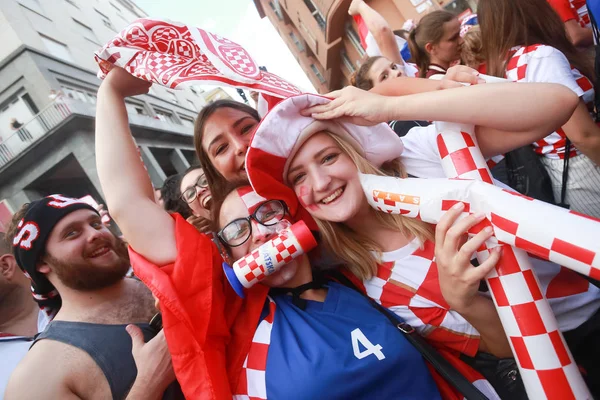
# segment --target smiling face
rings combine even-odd
[[[238,246],[229,248],[232,260],[235,261],[240,259],[265,243],[277,236],[279,227],[277,225],[266,227],[251,219],[251,234],[249,239],[244,243]],[[233,190],[224,200],[219,213],[219,229],[221,229],[234,220],[247,217],[251,214],[246,205],[236,190]],[[261,283],[270,287],[282,287],[289,283],[295,278],[298,271],[301,260],[307,256],[301,256],[286,265],[278,271],[264,279]],[[288,224],[286,219],[286,225]]]
[[[66,286],[73,289],[83,291],[100,289],[112,285],[124,277],[129,268],[129,261],[126,255],[126,249],[101,221],[97,213],[87,209],[81,209],[68,214],[55,225],[46,243],[45,254],[38,268],[49,268],[46,272],[40,269],[44,273],[49,273],[49,280],[53,273]]]
[[[245,168],[245,158],[253,130],[258,123],[253,117],[242,111],[227,107],[223,107],[215,111],[205,122],[201,145],[215,169],[229,182],[240,180],[247,180],[247,176]]]
[[[368,78],[372,81],[374,87],[390,78],[394,78],[405,75],[403,67],[392,62],[387,59],[382,57],[376,60],[371,67],[368,74]]]
[[[336,140],[329,134],[325,132],[320,132],[308,139],[300,148],[291,161],[287,176],[288,185],[293,188],[303,207],[307,209],[311,215],[317,219],[333,222],[346,222],[360,214],[368,212],[369,207],[360,184],[357,167],[349,156],[342,149]]]
[[[189,202],[187,198],[184,200],[188,205],[195,216],[210,219],[210,210],[212,203],[212,198],[211,193],[208,187],[201,187],[198,184],[200,178],[204,176],[204,172],[200,167],[187,173],[182,179],[180,185],[180,191],[183,195],[188,190],[195,191],[196,195],[193,201]]]

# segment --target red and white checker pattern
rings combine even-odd
[[[591,22],[585,0],[570,0],[571,5],[575,9],[577,13],[579,18],[579,22],[582,27],[591,27]]]
[[[397,314],[429,340],[446,347],[468,355],[475,355],[479,344],[479,334],[472,325],[459,314],[451,310],[439,290],[438,272],[434,255],[434,243],[428,241],[421,245],[417,238],[398,251],[383,254],[382,261],[377,270],[376,276],[364,282],[365,287],[368,295],[379,303]]]
[[[244,287],[249,288],[275,272],[298,256],[304,254],[304,251],[293,233],[291,227],[282,232],[276,237],[262,245],[243,258],[234,263],[233,268],[238,278]],[[271,269],[267,268],[270,263]]]
[[[244,362],[242,371],[233,398],[236,400],[256,400],[267,399],[266,380],[266,367],[273,323],[276,309],[276,303],[268,296],[269,304],[269,313],[266,318],[262,320],[258,326],[253,338],[248,354]]]
[[[225,60],[227,60],[234,70],[243,75],[254,75],[257,71],[257,66],[246,51],[246,50],[239,46],[226,46],[228,47],[223,46],[218,48]]]
[[[555,82],[562,83],[571,88],[571,82],[563,81],[561,76],[556,74],[562,63],[568,63],[564,55],[552,47],[543,45],[526,46],[516,47],[511,50],[512,54],[507,64],[506,77],[510,80],[518,82]],[[566,135],[561,128],[533,144],[536,153],[555,159],[564,159],[566,140]],[[580,90],[580,96],[588,106],[593,106],[594,90],[592,82],[574,67],[570,66],[572,78]],[[528,67],[533,61],[541,63],[534,72],[530,72]],[[572,146],[570,156],[577,156],[580,152]]]
[[[275,98],[283,98],[302,93],[298,88],[276,75],[260,71],[250,55],[244,48],[225,38],[202,30],[155,19],[139,19],[124,29],[95,55],[100,68],[98,75],[102,79],[114,65],[125,68],[131,74],[151,82],[174,88],[196,84],[208,84],[225,85],[259,91]]]
[[[539,283],[531,267],[528,255],[522,250],[504,246],[503,254],[495,269],[487,279],[489,288],[522,375],[529,398],[552,398],[561,399],[590,398],[589,392],[583,380],[558,328],[558,324],[547,300],[543,297]],[[462,149],[467,141],[458,125],[453,131],[448,123],[438,137],[442,159],[451,153],[447,148]],[[446,176],[454,178],[464,169],[464,158],[455,158],[457,165],[450,167],[448,163],[441,162]],[[480,262],[487,260],[487,251],[481,249],[476,253]],[[478,146],[469,147],[469,155],[479,151]],[[469,156],[463,151],[464,157]]]
[[[468,133],[462,131],[458,132],[451,132],[451,135],[441,133],[438,135],[437,142],[444,171],[448,171],[448,177],[481,180],[488,183],[493,183],[486,161],[479,150],[473,137]]]

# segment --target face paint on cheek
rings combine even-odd
[[[312,203],[309,204],[305,199],[309,197],[309,190],[307,186],[301,186],[299,189],[298,194],[298,198],[301,205],[306,209],[310,211],[315,211],[319,210],[319,208],[316,204]]]

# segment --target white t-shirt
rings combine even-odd
[[[531,262],[540,282],[543,292],[546,296],[557,318],[560,331],[572,330],[591,317],[600,307],[600,289],[592,285],[569,270],[551,262],[530,257]],[[421,178],[445,178],[440,159],[440,155],[436,140],[438,133],[434,124],[426,127],[414,127],[402,139],[405,147],[401,158],[408,174]],[[509,187],[495,180],[497,185],[505,188]],[[383,256],[393,256],[394,251]],[[465,332],[464,328],[458,331]]]
[[[18,336],[0,336],[0,400],[4,399],[4,393],[10,377],[12,373],[18,364],[25,356],[33,342],[33,338],[30,338]],[[44,312],[40,311],[38,315],[38,332],[43,331],[49,322],[48,318]]]
[[[545,45],[532,45],[515,47],[507,65],[506,77],[510,80],[520,82],[557,83],[569,88],[587,104],[593,105],[595,94],[592,83],[575,68],[571,66],[565,55],[553,47]],[[566,136],[561,129],[532,144],[536,152],[549,158],[558,159],[564,158],[564,154],[566,142]],[[579,153],[575,150],[571,156],[575,156]]]

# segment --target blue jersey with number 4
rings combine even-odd
[[[272,324],[264,377],[267,399],[433,399],[437,400],[441,398],[433,379],[420,354],[389,321],[360,294],[353,290],[336,283],[329,283],[325,303],[309,301],[304,311],[293,304],[291,296],[281,295],[273,297],[276,307]]]

